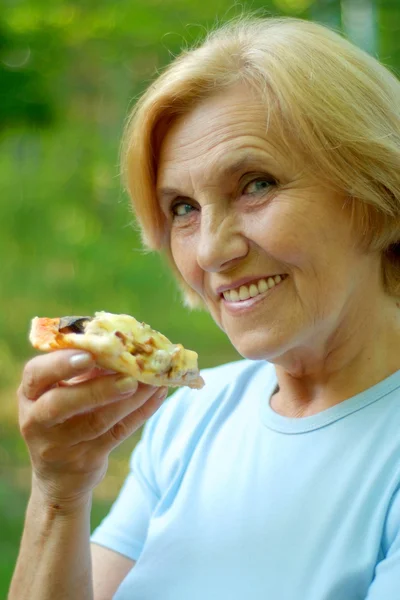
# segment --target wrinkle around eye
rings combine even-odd
[[[168,211],[169,213],[169,222],[171,229],[180,230],[186,230],[190,231],[194,229],[198,223],[200,216],[200,211],[192,202],[188,201],[178,201],[174,204],[173,202]],[[189,212],[181,215],[173,213],[177,207],[182,207],[182,205],[190,208]]]
[[[276,186],[276,181],[263,177],[258,177],[248,182],[243,189],[242,193],[247,196],[264,195],[269,192],[272,188]],[[252,185],[258,183],[267,183],[268,185],[267,187],[251,192],[246,192],[246,189]]]

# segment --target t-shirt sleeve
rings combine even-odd
[[[375,575],[365,600],[397,600],[400,596],[400,491],[398,490],[392,501],[390,509],[387,516],[382,543],[382,558],[377,564],[375,571]]]
[[[151,516],[160,498],[161,493],[157,479],[157,459],[165,442],[166,432],[169,428],[169,423],[174,417],[174,411],[173,406],[179,404],[180,399],[184,400],[185,393],[182,389],[171,396],[150,420],[145,425],[140,442],[136,446],[131,456],[129,473],[116,500],[105,518],[94,531],[91,537],[92,542],[108,548],[136,561],[138,560],[145,542]],[[191,392],[187,391],[186,396]]]

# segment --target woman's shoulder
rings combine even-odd
[[[256,384],[258,377],[265,383],[269,373],[272,378],[274,373],[273,365],[264,361],[255,361],[244,359],[201,370],[201,374],[205,382],[205,386],[200,390],[181,388],[174,392],[146,424],[144,434],[147,439],[157,440],[157,445],[164,447],[158,449],[161,453],[175,440],[181,436],[186,438],[201,428],[205,428],[216,413],[231,403],[237,403],[243,398],[252,383]]]
[[[187,388],[181,388],[170,396],[167,401],[168,412],[178,411],[180,413],[184,413],[191,409],[196,412],[209,409],[212,404],[217,401],[220,403],[222,396],[236,397],[241,394],[249,383],[262,372],[264,382],[269,370],[272,374],[273,365],[264,361],[256,361],[245,359],[230,362],[201,370],[201,374],[205,382],[205,386],[200,390],[195,390]]]
[[[243,381],[250,381],[255,375],[261,371],[273,370],[273,365],[264,360],[257,360],[241,359],[202,370],[201,373],[207,385],[201,391],[206,391],[207,386],[212,389],[227,385],[234,387],[241,385]]]
[[[205,410],[209,411],[211,406],[215,403],[220,405],[223,399],[235,402],[245,393],[250,384],[256,384],[256,380],[260,378],[264,386],[267,382],[269,377],[273,377],[275,373],[273,365],[265,361],[243,359],[230,362],[220,365],[202,370],[201,374],[205,382],[205,386],[200,390],[188,390],[185,392],[179,392],[170,399],[173,401],[174,406],[180,406],[184,412],[192,407],[196,412]]]

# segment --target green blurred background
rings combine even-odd
[[[58,0],[2,0],[0,8],[0,447],[0,598],[5,598],[16,557],[30,485],[29,458],[18,432],[15,393],[24,361],[33,354],[26,339],[30,321],[34,315],[90,314],[96,310],[130,313],[199,353],[201,368],[239,358],[236,352],[206,313],[184,310],[174,283],[159,257],[142,253],[128,201],[121,188],[118,172],[119,143],[128,108],[161,68],[184,46],[203,37],[207,28],[250,10],[272,15],[291,15],[312,19],[343,30],[353,40],[397,72],[400,65],[400,0],[251,0],[235,5],[229,0],[90,0],[83,2]],[[93,526],[105,515],[127,471],[127,459],[139,436],[134,436],[112,453],[108,474],[94,495]]]

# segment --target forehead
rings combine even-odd
[[[235,170],[240,162],[246,163],[250,154],[278,156],[282,150],[277,138],[268,122],[268,106],[254,93],[242,88],[238,87],[202,101],[187,114],[181,116],[170,126],[161,143],[158,162],[158,173],[157,182],[159,187],[170,184],[170,178],[174,179],[187,170],[205,169],[212,166],[214,171],[231,168]]]

